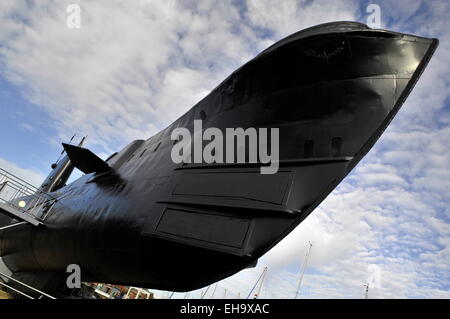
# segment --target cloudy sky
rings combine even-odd
[[[36,184],[40,183],[61,151],[60,141],[66,141],[75,133],[88,136],[87,146],[104,158],[134,139],[150,137],[185,112],[234,70],[271,44],[296,31],[321,23],[339,20],[352,20],[366,23],[369,15],[366,10],[371,2],[381,7],[381,26],[391,30],[439,38],[440,46],[416,87],[390,126],[369,154],[326,200],[291,234],[261,259],[257,267],[242,272],[219,283],[214,297],[246,297],[265,266],[269,269],[260,295],[264,298],[293,298],[309,240],[313,243],[312,253],[299,294],[299,298],[362,298],[366,282],[370,285],[369,298],[450,298],[450,98],[450,35],[450,3],[445,1],[396,0],[388,1],[284,0],[213,1],[165,0],[0,0],[0,166]],[[81,6],[81,29],[67,28],[67,6],[74,3]],[[186,296],[198,298],[200,290]],[[208,299],[214,290],[214,285],[205,295]],[[175,298],[187,297],[176,293]]]

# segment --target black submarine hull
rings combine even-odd
[[[389,124],[407,97],[429,60],[438,44],[437,40],[381,30],[373,30],[362,24],[351,22],[337,22],[318,26],[296,33],[278,42],[238,69],[208,95],[169,127],[147,140],[136,140],[106,161],[114,173],[89,173],[53,194],[58,200],[42,226],[36,227],[24,225],[0,232],[0,256],[16,276],[35,276],[53,274],[63,278],[68,264],[80,264],[83,281],[104,282],[176,291],[186,291],[202,287],[229,276],[253,264],[305,219],[339,183],[371,148]],[[170,157],[172,147],[171,132],[178,127],[185,127],[192,131],[196,119],[203,120],[203,128],[279,128],[279,171],[275,174],[260,174],[260,163],[190,164],[175,164]]]

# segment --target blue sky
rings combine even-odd
[[[321,23],[339,20],[367,21],[366,7],[372,2],[380,6],[382,28],[439,38],[440,46],[416,87],[384,135],[359,165],[304,223],[259,261],[258,268],[246,270],[220,283],[217,292],[218,297],[227,289],[227,296],[247,295],[265,265],[269,270],[261,297],[294,297],[300,265],[304,258],[309,240],[314,244],[309,267],[304,278],[300,298],[361,298],[364,284],[370,282],[370,298],[450,298],[450,159],[450,85],[449,81],[450,61],[450,3],[443,1],[326,1],[268,1],[117,1],[45,1],[1,0],[0,7],[0,165],[38,185],[61,152],[61,141],[67,141],[73,134],[88,135],[87,146],[104,158],[136,138],[147,138],[169,124],[204,96],[234,70],[271,44],[295,31]],[[66,28],[66,6],[78,2],[82,9],[81,29]]]

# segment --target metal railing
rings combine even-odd
[[[0,202],[20,212],[40,221],[43,221],[48,214],[56,199],[48,194],[40,191],[39,189],[14,175],[0,168]]]
[[[9,279],[8,284],[0,280],[0,285],[5,287],[10,290],[23,296],[29,299],[41,299],[43,298],[56,299],[56,298],[43,292],[28,285],[7,275],[0,272],[0,279],[5,278]],[[10,285],[9,282],[10,281],[20,285],[22,290],[30,290],[34,292],[38,293],[39,297],[35,298],[29,295],[31,293],[29,292],[26,293],[22,291],[17,287],[15,288]]]

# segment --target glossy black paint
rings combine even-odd
[[[134,141],[107,161],[110,170],[90,173],[52,194],[59,199],[42,227],[23,226],[0,233],[0,255],[14,272],[36,276],[42,273],[64,274],[67,264],[80,264],[84,281],[106,282],[177,291],[185,291],[201,287],[231,275],[252,264],[304,220],[350,171],[371,148],[393,118],[411,90],[437,46],[438,40],[380,30],[373,30],[362,24],[351,22],[337,22],[318,26],[296,33],[278,42],[234,72],[207,96],[169,127],[147,140]],[[280,128],[280,171],[273,175],[261,175],[258,164],[174,164],[169,156],[174,142],[170,138],[173,128],[186,127],[192,131],[194,119],[203,119],[203,128],[268,127]]]

